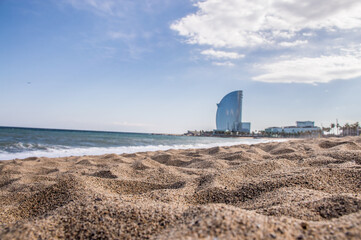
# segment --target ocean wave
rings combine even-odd
[[[8,143],[1,143],[0,148],[0,152],[17,153],[19,153],[29,151],[45,151],[53,149],[64,149],[68,148],[67,146],[55,145],[49,145],[37,143],[33,143],[15,142],[10,142]]]
[[[130,146],[108,147],[76,147],[54,146],[43,146],[43,148],[39,148],[38,146],[29,146],[34,144],[25,145],[20,143],[19,146],[25,151],[17,152],[0,151],[0,160],[4,160],[21,159],[31,157],[51,157],[49,158],[58,157],[76,156],[91,155],[100,155],[114,153],[116,154],[131,153],[175,149],[188,149],[209,148],[219,146],[229,146],[243,144],[249,144],[247,145],[270,142],[276,142],[284,141],[286,140],[277,139],[273,140],[267,139],[241,139],[240,141],[224,142],[202,143],[189,144],[167,145],[159,145],[137,146]]]

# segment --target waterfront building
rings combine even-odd
[[[266,128],[265,131],[266,133],[273,134],[295,134],[307,132],[317,132],[321,130],[320,127],[318,127],[314,126],[314,122],[312,121],[297,121],[295,126],[275,127]]]
[[[239,90],[240,91],[234,91],[230,93],[223,97],[219,104],[217,104],[216,122],[217,132],[231,132],[250,133],[250,123],[242,122],[242,106],[243,92]]]
[[[296,123],[297,127],[301,128],[305,128],[310,127],[310,128],[314,127],[314,121],[296,121]]]

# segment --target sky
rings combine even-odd
[[[312,120],[316,125],[326,127],[337,120],[342,124],[361,121],[361,2],[357,0],[257,0],[251,1],[239,0],[38,0],[0,0],[0,126],[13,126],[136,132],[181,133],[191,130],[215,130],[216,105],[228,93],[235,90],[243,90],[243,121],[251,122],[252,131],[261,130],[267,127],[295,125],[295,121]]]

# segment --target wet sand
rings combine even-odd
[[[361,137],[350,137],[348,138],[312,139],[283,142],[204,149],[174,150],[131,154],[53,158],[32,158],[0,162],[0,239],[267,239],[361,239]]]

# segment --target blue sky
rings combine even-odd
[[[190,130],[199,129],[211,130],[215,128],[216,105],[224,95],[233,90],[244,90],[243,120],[252,122],[252,130],[259,130],[271,126],[293,125],[296,120],[314,120],[318,126],[327,126],[338,118],[341,124],[361,121],[361,111],[359,106],[361,101],[361,5],[360,1],[312,0],[301,1],[289,0],[250,1],[240,0],[179,0],[135,0],[0,0],[0,126],[17,126],[124,131],[180,133]]]

